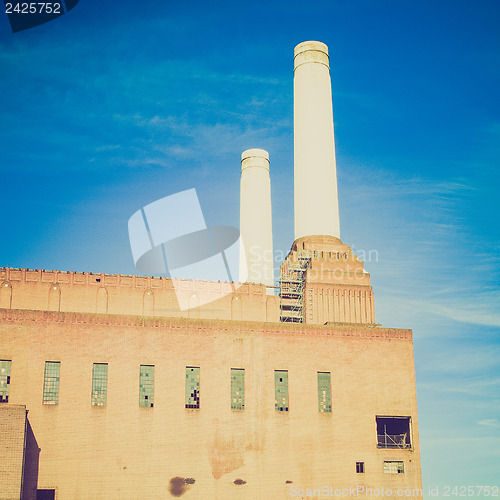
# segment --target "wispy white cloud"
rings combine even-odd
[[[453,381],[440,379],[435,381],[417,382],[418,390],[432,395],[450,393],[456,395],[462,395],[464,399],[454,396],[454,400],[457,406],[468,406],[469,400],[464,398],[471,396],[482,399],[483,403],[480,403],[478,399],[475,400],[475,405],[487,409],[491,414],[500,411],[500,401],[498,398],[500,383],[500,377],[496,376],[491,377],[474,375],[470,373],[481,368],[476,366],[469,371],[464,369],[461,374],[455,370],[448,373],[454,377]],[[419,364],[425,365],[425,361],[421,360]],[[452,352],[449,357],[453,357]]]
[[[490,427],[496,427],[496,428],[500,427],[500,423],[498,419],[486,419],[477,422],[479,426],[480,425]]]
[[[484,294],[466,299],[458,298],[454,304],[445,305],[434,302],[425,302],[421,303],[422,309],[423,310],[446,317],[454,321],[458,321],[472,324],[494,326],[500,326],[500,312],[499,308],[500,300],[498,291],[488,295]]]
[[[421,366],[425,369],[445,373],[466,376],[481,374],[487,371],[498,367],[500,356],[500,345],[494,344],[482,344],[480,345],[468,345],[461,347],[451,347],[445,352],[441,352],[429,353],[427,358],[421,360]],[[466,386],[473,387],[483,387],[490,384],[491,380],[489,379],[485,381],[468,381]],[[500,379],[496,379],[496,383],[500,384]]]
[[[117,121],[129,123],[136,127],[149,129],[153,132],[167,134],[168,137],[158,135],[140,147],[146,150],[152,150],[162,153],[167,157],[173,160],[182,160],[213,161],[232,154],[237,162],[239,162],[239,154],[246,149],[256,147],[281,149],[288,131],[285,123],[280,123],[269,126],[257,126],[236,120],[226,123],[219,122],[209,123],[191,123],[186,119],[173,116],[165,116],[155,115],[150,118],[138,113],[131,115],[114,115]]]
[[[402,291],[400,296],[393,299],[395,304],[402,308],[409,309],[422,315],[431,314],[447,318],[453,321],[478,325],[500,326],[500,291],[483,291],[473,286],[469,289],[453,288],[436,289],[431,284],[427,293],[417,289]],[[390,289],[385,289],[385,293],[390,293]]]
[[[95,148],[95,149],[97,152],[106,151],[111,151],[121,149],[123,148],[123,146],[118,144],[110,144],[108,145],[100,146]]]
[[[467,324],[500,327],[500,292],[497,279],[500,275],[500,258],[487,233],[481,235],[486,244],[480,241],[467,241],[474,229],[466,207],[481,200],[482,193],[471,181],[462,178],[434,179],[419,177],[403,178],[392,172],[386,175],[385,169],[357,167],[344,181],[341,206],[347,205],[341,227],[347,228],[347,242],[354,240],[356,249],[377,250],[378,260],[365,263],[376,289],[376,310],[379,317],[411,317],[432,315]],[[451,330],[423,330],[420,335],[449,335]]]

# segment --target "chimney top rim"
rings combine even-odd
[[[295,46],[294,51],[294,57],[303,52],[310,51],[318,51],[323,53],[329,56],[328,47],[324,42],[309,40],[311,41],[305,41],[300,43]]]
[[[249,149],[244,151],[241,156],[241,160],[242,162],[247,159],[252,158],[263,158],[269,162],[269,154],[266,150],[255,148],[253,149]]]

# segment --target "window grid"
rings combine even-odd
[[[199,381],[200,375],[200,367],[186,367],[186,384],[185,391],[186,400],[185,407],[189,409],[200,409],[200,385]]]
[[[231,368],[231,410],[244,410],[244,377],[245,373],[244,369],[237,369]]]
[[[356,462],[356,473],[364,473],[364,462]]]
[[[288,371],[284,370],[275,370],[275,410],[283,412],[283,411],[288,412]]]
[[[0,403],[8,403],[9,397],[10,380],[11,370],[11,360],[0,360]]]
[[[330,372],[318,372],[318,406],[319,412],[331,413],[331,376]]]
[[[107,383],[108,363],[93,363],[92,388],[92,397],[91,401],[93,406],[106,406],[107,398]]]
[[[404,473],[404,462],[402,461],[384,461],[384,473],[392,473],[390,474]]]
[[[60,362],[54,362],[46,361],[45,364],[44,385],[43,390],[43,404],[52,405],[58,405],[59,390],[60,368]]]
[[[154,385],[154,365],[140,365],[139,397],[139,407],[153,407]]]

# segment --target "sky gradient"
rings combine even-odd
[[[169,194],[196,187],[208,225],[239,225],[240,154],[249,147],[269,150],[275,251],[286,255],[293,240],[293,47],[304,40],[321,40],[330,49],[341,230],[341,239],[360,253],[373,251],[367,265],[375,294],[376,320],[386,327],[413,328],[424,492],[432,485],[500,485],[500,236],[498,191],[500,186],[500,2],[353,0],[239,2],[159,2],[145,6],[136,2],[82,0],[70,13],[44,25],[12,35],[6,15],[0,16],[0,191],[2,196],[0,266],[136,274],[126,230],[129,217],[144,205]]]

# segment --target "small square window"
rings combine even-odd
[[[55,489],[37,489],[36,498],[36,500],[54,500],[55,498]]]
[[[403,473],[404,473],[404,462],[402,461],[384,461],[384,473],[396,474]]]
[[[356,462],[356,473],[364,473],[365,471],[364,462]]]

